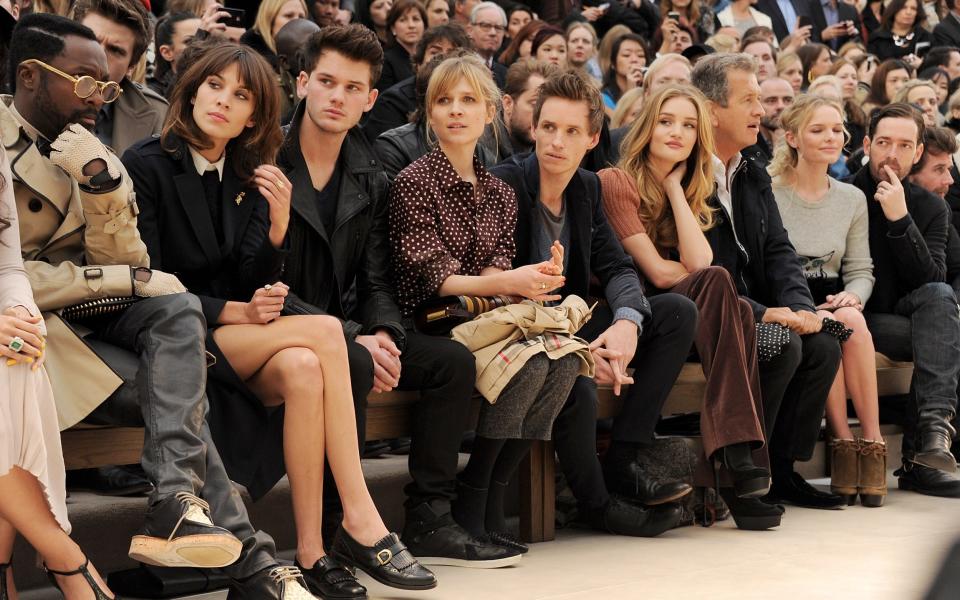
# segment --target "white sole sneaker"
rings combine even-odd
[[[416,556],[417,560],[423,565],[428,566],[449,566],[480,569],[491,569],[507,567],[517,564],[522,559],[522,555],[521,554],[500,559],[486,560],[474,560],[460,559],[448,557],[430,557]]]

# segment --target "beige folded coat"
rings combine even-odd
[[[496,403],[501,392],[532,356],[543,353],[553,360],[575,353],[581,360],[580,375],[594,377],[595,363],[586,341],[574,335],[591,318],[592,310],[579,296],[570,295],[558,306],[546,307],[530,300],[492,310],[454,328],[451,332],[453,339],[465,345],[475,355],[477,376],[476,388],[490,404]]]

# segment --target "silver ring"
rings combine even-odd
[[[8,343],[8,348],[13,351],[19,353],[23,349],[24,345],[24,341],[20,336],[16,336]]]

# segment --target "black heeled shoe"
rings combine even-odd
[[[745,498],[738,496],[733,488],[720,488],[720,495],[727,505],[736,524],[739,529],[757,531],[771,529],[780,525],[784,511],[781,505],[769,504],[757,498]]]
[[[9,563],[0,563],[0,600],[9,600],[9,593],[7,583],[7,572],[12,564],[12,557]]]
[[[422,566],[401,541],[395,533],[390,533],[371,547],[364,546],[355,540],[342,526],[336,534],[330,553],[344,565],[356,567],[378,582],[390,587],[408,590],[428,590],[437,586],[436,577],[431,571]]]
[[[79,575],[82,575],[94,593],[96,600],[123,600],[118,596],[108,596],[99,585],[89,571],[89,559],[85,559],[84,564],[74,571],[62,572],[56,571],[44,566],[46,572],[49,579],[56,589],[62,593],[62,589],[57,581],[55,576],[67,577]]]
[[[749,443],[738,443],[723,447],[717,453],[720,462],[730,474],[732,480],[734,493],[741,498],[755,498],[763,496],[768,493],[771,485],[771,478],[769,470],[755,465],[752,458],[752,452]]]

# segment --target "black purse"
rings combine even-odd
[[[134,296],[128,297],[109,297],[90,300],[66,307],[61,312],[60,317],[68,322],[89,325],[113,316],[127,309],[141,298]]]
[[[756,324],[758,362],[768,362],[780,355],[790,342],[790,332],[789,328],[778,323],[771,323],[761,322]]]
[[[516,296],[496,296],[488,297],[466,296],[446,296],[427,300],[414,310],[414,322],[417,331],[430,335],[448,335],[452,328],[462,323],[467,322],[484,313],[499,307],[521,302],[524,298]]]

